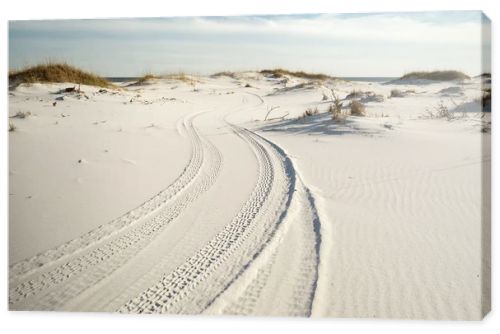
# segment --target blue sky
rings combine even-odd
[[[207,17],[76,20],[34,21],[10,21],[9,26],[9,68],[14,69],[46,61],[65,61],[104,76],[135,76],[150,72],[156,73],[185,72],[200,74],[207,74],[225,70],[237,71],[277,67],[325,73],[341,76],[398,76],[406,72],[416,70],[457,69],[472,75],[481,73],[481,46],[486,43],[486,48],[490,48],[489,43],[481,40],[482,32],[486,30],[482,24],[480,12],[461,12],[384,13],[374,14],[335,14],[264,16]]]

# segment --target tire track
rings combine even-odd
[[[200,176],[176,192],[169,202],[165,205],[153,216],[143,221],[137,226],[126,229],[123,233],[119,233],[101,246],[95,245],[82,255],[77,254],[74,258],[15,286],[9,291],[9,306],[13,309],[26,309],[49,310],[56,309],[69,300],[101,280],[124,264],[142,249],[187,207],[192,202],[211,187],[218,175],[222,164],[222,158],[219,151],[210,142],[202,140],[194,127],[189,123],[188,128],[196,145],[202,148],[197,156],[201,156],[200,164],[206,166]],[[208,159],[204,158],[203,147],[208,153]]]
[[[198,135],[193,128],[192,121],[197,114],[187,117],[182,121],[182,126],[190,138],[191,144],[191,156],[186,166],[178,177],[173,183],[156,195],[136,208],[130,211],[106,224],[100,226],[79,237],[54,248],[12,265],[9,271],[10,280],[14,281],[43,268],[43,267],[63,258],[69,257],[76,252],[92,245],[114,234],[151,214],[162,206],[178,193],[190,184],[200,171],[203,159],[203,152],[201,142]]]
[[[250,197],[235,218],[207,244],[174,271],[165,275],[158,283],[142,292],[139,296],[131,300],[121,307],[118,311],[124,313],[200,313],[207,307],[224,291],[231,282],[255,257],[267,243],[279,224],[290,200],[294,184],[294,177],[287,168],[285,158],[281,156],[279,152],[269,147],[262,139],[245,129],[230,125],[234,132],[246,141],[254,151],[258,162],[258,178],[257,183]]]
[[[284,221],[279,227],[275,235],[263,251],[243,273],[204,313],[212,314],[295,316],[311,316],[319,275],[319,269],[321,238],[321,224],[313,196],[298,174],[294,171],[297,179],[294,193]],[[263,138],[271,145],[279,149],[275,144]]]

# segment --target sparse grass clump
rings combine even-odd
[[[346,99],[352,99],[361,97],[363,94],[363,92],[359,90],[352,90],[346,97]]]
[[[335,92],[334,89],[331,89],[332,99],[332,103],[328,108],[328,112],[330,113],[333,120],[337,120],[341,118],[342,112],[342,107],[343,105],[340,99]]]
[[[398,89],[392,89],[390,93],[389,99],[390,98],[402,98],[407,96],[410,94],[415,94],[416,92],[414,89],[402,91]]]
[[[307,108],[302,115],[297,118],[299,119],[303,119],[307,117],[313,116],[319,114],[319,111],[317,107],[313,108]]]
[[[317,107],[313,108],[307,108],[305,112],[304,113],[305,116],[310,116],[317,115],[319,112]]]
[[[376,92],[370,91],[353,90],[344,98],[347,100],[356,100],[362,103],[377,102],[383,102],[385,99],[384,95],[378,94],[374,93]]]
[[[333,120],[337,120],[341,118],[342,112],[342,104],[332,103],[328,108],[328,112],[330,113]]]
[[[218,77],[224,76],[229,77],[234,79],[236,76],[234,72],[224,71],[223,72],[219,72],[211,75],[211,77],[217,78]]]
[[[30,67],[17,71],[11,71],[9,74],[9,85],[12,87],[25,83],[29,84],[34,83],[62,83],[67,82],[93,86],[106,87],[113,87],[113,84],[107,80],[95,74],[81,70],[66,63],[47,63]]]
[[[274,78],[281,78],[285,76],[291,76],[312,80],[324,80],[331,79],[332,77],[324,74],[316,73],[309,73],[301,71],[291,71],[279,68],[277,69],[269,69],[261,70],[260,72],[261,74],[270,76]]]
[[[140,78],[135,82],[130,85],[133,86],[137,86],[141,85],[146,84],[150,81],[155,80],[163,79],[179,81],[187,83],[190,85],[195,86],[195,84],[200,82],[200,81],[194,78],[183,73],[177,73],[161,75],[156,75],[151,73],[147,73],[149,74],[146,74]]]
[[[354,116],[365,116],[365,108],[364,104],[358,101],[352,101],[350,104],[350,114]]]
[[[427,118],[434,119],[444,119],[451,120],[455,118],[454,112],[450,112],[450,111],[443,101],[441,101],[431,110],[427,109]]]
[[[436,108],[436,117],[439,118],[445,118],[449,120],[453,118],[452,116],[453,116],[450,112],[447,106],[445,106],[443,102],[440,102]]]
[[[9,122],[9,132],[12,132],[16,130],[16,127],[13,123]]]
[[[10,117],[11,118],[18,118],[23,119],[29,116],[31,116],[31,112],[27,111],[28,112],[18,111],[15,115]]]
[[[149,73],[148,73],[138,79],[137,82],[135,82],[136,85],[140,85],[152,80],[158,79],[161,78],[153,74]]]
[[[178,73],[176,74],[168,74],[161,77],[163,78],[173,80],[181,81],[189,84],[194,86],[195,84],[201,82],[191,76],[189,76],[184,73]]]
[[[422,71],[420,72],[412,72],[404,75],[399,79],[404,80],[419,79],[424,80],[443,81],[447,81],[460,80],[471,79],[468,75],[458,71],[436,71],[428,72]]]
[[[405,96],[405,93],[398,89],[392,89],[390,93],[390,97],[393,98],[400,98]]]

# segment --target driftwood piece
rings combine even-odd
[[[290,114],[288,113],[284,114],[283,116],[271,118],[267,120],[269,121],[276,120],[284,120],[285,118],[286,117]]]
[[[274,110],[280,108],[280,106],[273,106],[270,108],[268,108],[267,113],[264,120],[265,122],[269,116],[270,113]]]

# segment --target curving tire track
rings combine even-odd
[[[92,245],[114,234],[153,213],[164,205],[173,197],[182,190],[189,185],[199,172],[203,161],[203,151],[200,139],[197,133],[193,129],[192,121],[196,115],[186,117],[180,125],[189,136],[191,143],[191,155],[189,160],[182,172],[175,181],[166,188],[136,208],[115,219],[88,232],[79,237],[65,243],[53,249],[48,250],[32,257],[12,265],[9,270],[10,280],[18,280],[22,277],[41,269],[47,265],[65,257],[69,257],[76,252]]]
[[[186,123],[186,129],[193,142],[193,156],[192,161],[178,180],[163,193],[162,200],[156,199],[150,202],[143,212],[150,218],[138,217],[139,222],[128,228],[123,228],[108,238],[102,238],[83,252],[76,252],[73,257],[65,261],[55,261],[53,267],[31,276],[27,279],[17,284],[12,284],[9,293],[9,305],[11,309],[27,309],[48,310],[57,309],[89,287],[95,284],[110,274],[124,264],[142,249],[155,237],[191,203],[212,186],[218,176],[222,162],[222,158],[219,151],[208,141],[203,141],[189,119]],[[157,210],[155,215],[150,215],[151,211]],[[206,159],[204,151],[208,153]]]
[[[319,272],[319,252],[321,241],[320,222],[313,199],[309,191],[298,177],[296,191],[286,218],[273,239],[262,253],[230,289],[214,303],[214,307],[205,312],[211,314],[254,315],[293,316],[311,316]]]
[[[170,273],[165,274],[158,283],[147,289],[121,307],[118,311],[124,313],[200,313],[212,303],[251,262],[266,245],[276,230],[282,219],[290,202],[295,180],[293,173],[288,167],[289,160],[259,137],[247,130],[233,125],[229,125],[235,133],[248,143],[253,150],[258,162],[258,176],[257,183],[251,195],[238,214],[230,223],[209,242],[182,265]]]

